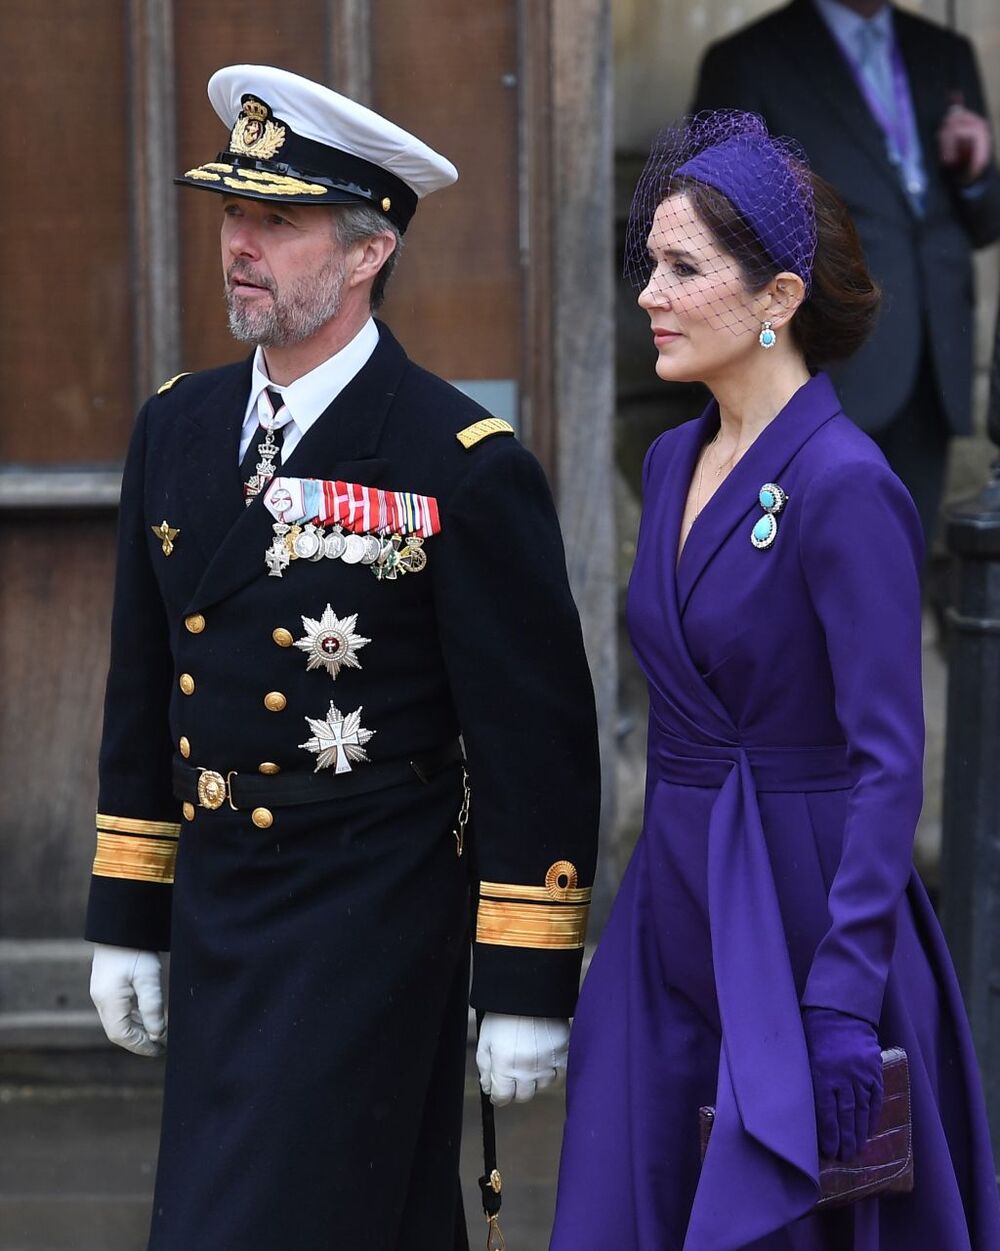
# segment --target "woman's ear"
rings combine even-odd
[[[774,276],[759,296],[759,316],[761,320],[768,320],[776,327],[785,324],[801,305],[806,295],[805,284],[799,276],[790,272],[784,271]]]

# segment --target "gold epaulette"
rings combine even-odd
[[[182,378],[189,375],[191,371],[185,371],[170,378],[161,384],[157,389],[157,395],[162,394],[168,391]]]
[[[98,813],[96,818],[97,834],[97,849],[92,871],[94,875],[99,876],[169,884],[173,882],[180,823],[175,823],[122,817]]]
[[[547,870],[544,887],[484,881],[480,882],[476,939],[480,943],[525,948],[578,949],[584,946],[592,889],[578,887],[578,872],[570,861],[557,861]]]
[[[456,438],[467,451],[483,440],[496,434],[508,434],[513,435],[515,432],[513,426],[505,420],[498,418],[493,417],[483,419],[469,426],[456,434]]]

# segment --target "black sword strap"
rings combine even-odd
[[[483,1137],[484,1175],[479,1178],[483,1209],[487,1222],[487,1251],[505,1251],[505,1242],[499,1226],[499,1216],[502,1200],[502,1180],[497,1164],[495,1118],[495,1111],[489,1096],[480,1089]],[[483,1013],[476,1011],[477,1039],[481,1029]]]

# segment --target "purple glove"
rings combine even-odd
[[[806,1007],[802,1017],[814,1088],[819,1149],[821,1155],[843,1161],[855,1157],[863,1148],[876,1123],[882,1104],[883,1080],[880,1045],[875,1029],[868,1021],[831,1009]]]

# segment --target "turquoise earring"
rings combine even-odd
[[[760,346],[765,349],[769,349],[774,347],[777,341],[776,333],[772,327],[772,323],[768,320],[763,321],[759,337]]]

